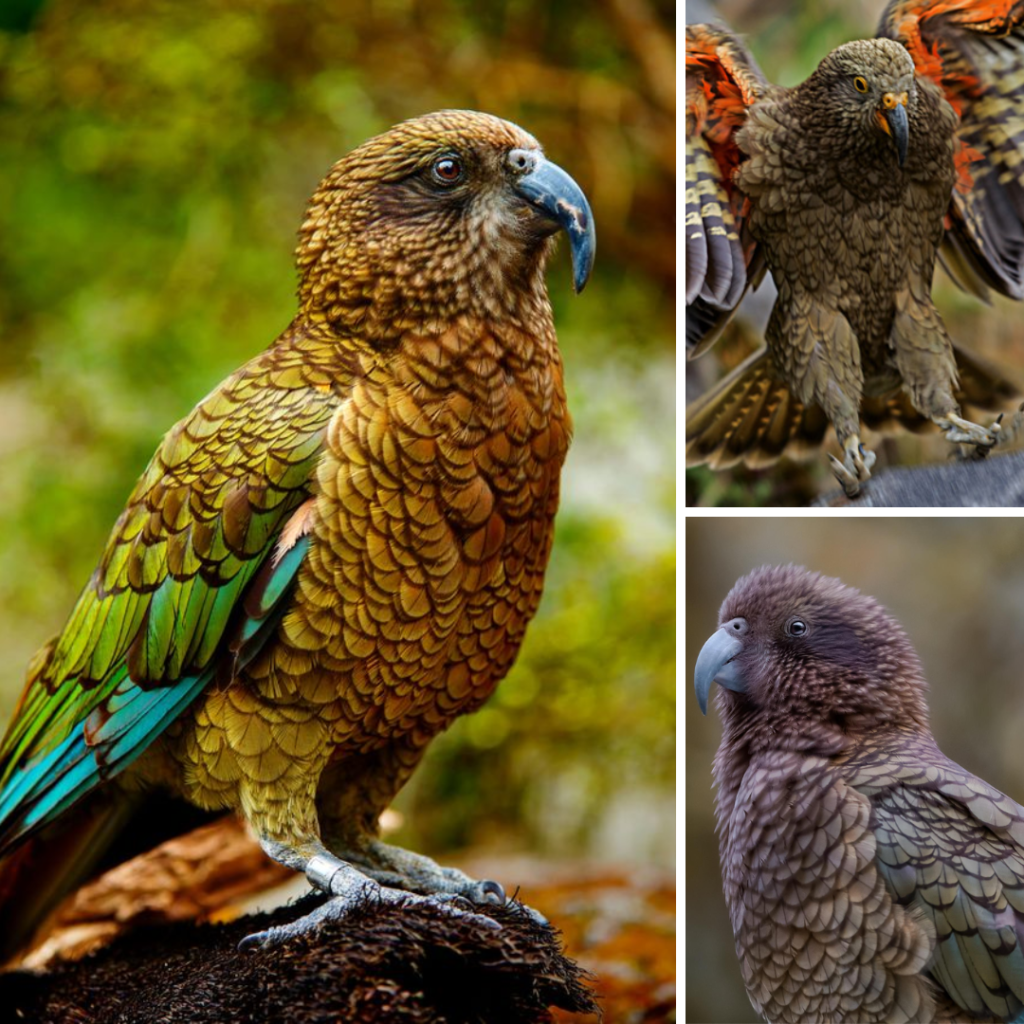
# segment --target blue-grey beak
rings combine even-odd
[[[719,628],[704,644],[698,657],[695,669],[695,691],[702,714],[706,714],[708,697],[712,684],[716,682],[728,689],[738,692],[744,692],[745,686],[741,671],[734,660],[744,647],[741,638],[747,631],[747,622],[743,619],[734,619]]]
[[[596,234],[591,210],[585,195],[575,181],[557,165],[547,160],[540,151],[519,149],[511,151],[508,158],[511,165],[517,172],[523,172],[515,184],[516,191],[533,206],[541,211],[568,234],[572,259],[574,288],[577,293],[582,291],[588,280],[593,266],[596,248]]]
[[[902,168],[905,164],[908,150],[909,138],[909,122],[906,108],[903,103],[897,102],[894,106],[885,110],[883,115],[888,126],[889,133],[893,139],[897,150],[898,165]]]

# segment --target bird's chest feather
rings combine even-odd
[[[745,984],[755,1006],[770,1019],[791,1019],[786,1006],[815,967],[823,977],[829,974],[824,951],[850,949],[856,961],[863,939],[859,932],[865,915],[858,906],[855,921],[848,912],[852,899],[844,888],[855,884],[857,894],[876,910],[886,901],[873,881],[872,858],[874,847],[868,835],[869,808],[839,779],[831,778],[825,758],[778,751],[755,758],[747,768],[722,828],[723,883]],[[837,1007],[829,1002],[835,991],[804,986],[805,1007],[796,1019],[833,1020]]]
[[[328,427],[325,453],[317,474],[318,494],[310,557],[300,576],[295,605],[284,622],[283,639],[288,650],[276,671],[294,671],[300,688],[341,707],[338,730],[366,740],[409,730],[438,731],[453,717],[484,700],[510,666],[538,602],[558,500],[559,477],[571,432],[554,338],[540,339],[517,332],[464,324],[437,337],[407,338],[394,358],[368,369]]]
[[[788,104],[776,104],[759,120],[753,120],[742,138],[749,157],[737,173],[737,184],[750,197],[750,232],[763,246],[769,268],[780,287],[812,293],[846,314],[862,343],[885,343],[897,293],[915,278],[929,288],[955,176],[951,127],[923,107],[915,116],[912,147],[906,166],[900,169],[890,142],[881,134],[847,150],[824,129],[810,131]]]

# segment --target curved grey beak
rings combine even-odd
[[[906,107],[900,102],[891,108],[885,111],[883,115],[888,125],[889,133],[893,139],[896,146],[899,167],[904,167],[907,155],[909,140],[909,122]]]
[[[538,151],[519,149],[509,153],[509,161],[516,170],[525,171],[515,184],[516,191],[533,206],[541,211],[568,234],[572,259],[574,290],[578,293],[582,291],[588,280],[593,266],[596,248],[596,236],[591,209],[585,195],[575,181],[557,165],[549,161]]]
[[[719,628],[706,642],[702,648],[697,660],[694,679],[696,695],[702,714],[706,714],[708,697],[712,684],[716,682],[725,687],[736,692],[744,692],[744,681],[738,667],[733,660],[743,650],[743,643],[726,624]]]

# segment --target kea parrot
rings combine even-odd
[[[1024,807],[950,760],[938,748],[928,725],[927,686],[917,654],[903,629],[879,603],[837,580],[790,565],[760,568],[737,582],[720,608],[719,628],[700,650],[695,669],[696,694],[703,713],[713,682],[724,733],[714,763],[722,877],[744,984],[755,1009],[772,1022],[1024,1021]]]
[[[930,296],[937,257],[960,286],[985,299],[992,290],[1015,299],[1024,298],[1024,0],[892,0],[883,13],[877,38],[846,43],[830,53],[804,83],[788,89],[770,85],[743,44],[728,29],[713,25],[688,26],[686,60],[686,257],[687,345],[691,359],[709,348],[744,296],[769,270],[779,293],[766,328],[766,344],[689,407],[686,422],[686,464],[762,466],[817,450],[831,425],[843,457],[829,456],[833,471],[849,496],[857,495],[876,458],[861,442],[861,427],[922,429],[932,424],[977,456],[999,441],[999,420],[986,427],[964,418],[963,404],[994,413],[1019,398],[1020,384],[1009,374],[954,345]]]
[[[362,144],[333,166],[312,197],[298,238],[299,313],[272,345],[228,377],[167,433],[131,495],[63,631],[38,653],[0,749],[0,907],[4,951],[9,953],[124,823],[125,808],[160,787],[205,810],[237,810],[270,857],[304,875],[330,899],[292,925],[249,936],[248,946],[273,945],[367,901],[425,902],[496,928],[479,909],[505,899],[499,883],[477,880],[379,840],[378,817],[412,773],[433,736],[483,703],[510,669],[540,599],[571,426],[544,271],[558,231],[568,236],[576,292],[588,282],[596,247],[592,212],[579,186],[521,128],[491,115],[453,109],[411,119]]]

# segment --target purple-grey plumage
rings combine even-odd
[[[744,982],[753,1006],[771,1021],[1008,1021],[1024,1010],[1024,808],[942,755],[929,729],[925,679],[914,648],[901,627],[879,603],[836,580],[793,566],[760,568],[737,582],[721,607],[718,628],[698,657],[694,683],[703,710],[713,681],[721,684],[716,699],[724,733],[714,766],[723,881]]]

